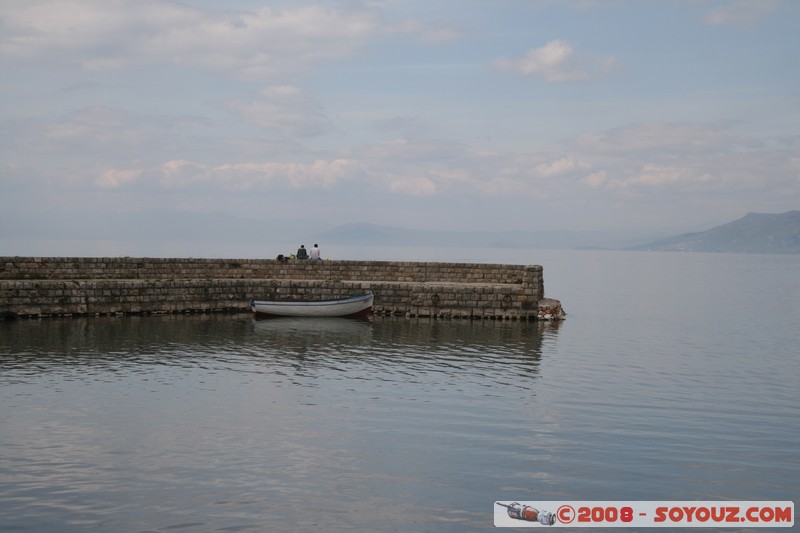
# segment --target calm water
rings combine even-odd
[[[29,320],[0,324],[0,531],[47,531],[492,531],[494,500],[798,500],[800,479],[800,256],[538,251],[448,251],[448,257],[411,249],[396,251],[393,259],[441,259],[544,264],[547,295],[561,299],[569,317],[562,325],[375,318],[370,324],[345,320],[253,322],[248,315],[223,315]]]

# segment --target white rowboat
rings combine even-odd
[[[299,301],[263,300],[251,300],[251,308],[255,318],[278,316],[309,317],[367,317],[372,308],[374,295],[370,293],[346,298],[322,300]]]

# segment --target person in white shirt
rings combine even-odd
[[[314,244],[314,245],[310,252],[310,257],[311,261],[316,261],[321,260],[320,254],[320,250],[318,244]]]

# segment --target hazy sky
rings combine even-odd
[[[332,225],[358,221],[415,228],[474,229],[597,229],[715,224],[735,219],[750,211],[777,212],[800,208],[800,2],[789,0],[377,0],[325,2],[226,0],[1,0],[0,13],[0,209],[9,216],[58,224],[59,217],[82,211],[97,215],[165,209],[195,213],[226,213],[249,218],[309,217]]]

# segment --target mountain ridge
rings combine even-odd
[[[792,210],[782,213],[773,214],[751,212],[739,219],[700,232],[686,233],[640,245],[629,247],[628,250],[657,251],[755,253],[800,253],[800,210]]]
[[[303,243],[309,244],[317,242],[327,245],[362,246],[402,246],[527,249],[682,251],[756,253],[800,253],[800,209],[777,214],[750,213],[739,219],[706,230],[669,236],[672,232],[666,229],[566,230],[538,229],[480,230],[394,227],[365,222],[355,222],[338,225],[303,217],[260,220],[220,213],[197,213],[155,209],[142,212],[109,213],[99,217],[77,213],[64,213],[56,227],[41,223],[35,218],[22,222],[0,212],[0,225],[6,238],[105,241],[132,241],[146,243],[237,243],[258,246],[273,244],[291,248]]]
[[[479,231],[402,228],[360,222],[341,225],[317,234],[314,238],[329,244],[350,245],[417,246],[503,248],[597,249],[621,249],[640,242],[649,235],[666,232],[631,230],[606,231],[590,230],[533,230]]]

